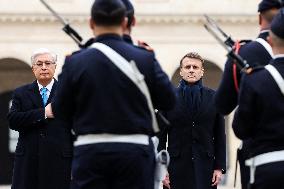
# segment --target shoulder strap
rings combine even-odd
[[[151,114],[152,120],[152,124],[154,132],[158,132],[160,130],[159,129],[158,125],[153,106],[149,90],[144,79],[144,75],[141,74],[134,61],[132,60],[129,62],[123,57],[107,45],[100,43],[94,43],[90,46],[102,52],[105,56],[109,58],[114,65],[118,68],[135,84],[146,98],[148,106],[149,109]]]
[[[272,49],[268,42],[265,40],[261,38],[257,38],[256,41],[262,45],[270,55],[272,58],[273,56],[273,54]]]
[[[269,64],[270,65],[266,65],[265,68],[272,76],[280,89],[283,95],[284,95],[284,80],[280,74],[275,67]]]

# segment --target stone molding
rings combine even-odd
[[[205,21],[203,15],[141,15],[137,14],[137,20],[139,24],[190,24],[188,23],[195,24],[201,24]],[[0,23],[51,23],[58,22],[54,16],[45,14],[0,14]],[[211,15],[213,19],[215,19],[218,23],[233,24],[256,23],[258,19],[256,15]],[[86,15],[61,15],[71,23],[84,23],[88,22],[89,17]]]

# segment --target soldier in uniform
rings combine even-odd
[[[259,4],[258,9],[259,15],[259,19],[260,33],[255,41],[252,41],[242,46],[239,51],[239,55],[248,62],[248,64],[252,67],[262,66],[268,64],[272,57],[272,51],[270,46],[267,42],[267,37],[269,32],[270,24],[273,18],[277,13],[282,4],[277,0],[262,0]],[[240,82],[241,75],[240,70],[234,65],[234,61],[230,58],[226,62],[222,79],[218,89],[217,89],[215,97],[215,103],[218,111],[225,115],[226,115],[233,111],[236,107],[238,103],[238,93]],[[247,157],[249,146],[249,140],[244,140],[238,152],[238,159],[240,164],[241,176],[242,188],[246,189],[248,181],[249,173],[248,168],[244,165],[244,161]]]
[[[150,189],[154,187],[154,172],[155,160],[153,146],[150,138],[157,129],[151,124],[154,120],[147,96],[128,76],[119,66],[114,65],[115,60],[110,60],[111,56],[106,55],[94,45],[108,46],[112,56],[114,53],[112,49],[121,55],[119,59],[133,60],[136,64],[136,69],[132,68],[134,73],[141,72],[142,75],[138,75],[139,83],[143,82],[143,77],[150,94],[149,97],[155,107],[167,110],[173,108],[175,101],[174,89],[167,76],[155,60],[154,53],[139,49],[123,41],[122,37],[123,29],[127,24],[127,19],[125,19],[126,9],[123,3],[119,0],[96,0],[92,6],[90,24],[95,36],[94,43],[91,47],[71,56],[67,57],[59,81],[59,87],[56,98],[51,105],[55,117],[73,121],[73,129],[77,137],[74,146],[74,157],[72,165],[72,189],[87,189],[91,188],[102,189],[122,188],[137,189]]]
[[[267,42],[267,38],[271,22],[273,18],[277,13],[281,5],[278,0],[262,0],[259,5],[258,9],[259,15],[259,19],[260,33],[255,41],[250,42],[241,47],[239,53],[240,56],[247,61],[250,66],[253,67],[265,65],[271,60],[272,56],[271,48]],[[234,76],[233,69],[234,61],[229,57],[225,65],[223,77],[220,84],[219,88],[216,92],[215,101],[217,108],[222,114],[226,115],[232,112],[236,108],[238,101],[238,90],[235,85],[239,85],[239,83],[234,84]],[[237,73],[237,82],[240,82],[240,78],[241,76],[239,68],[236,73]]]
[[[121,0],[125,6],[126,8],[126,18],[128,19],[127,24],[123,31],[123,37],[124,41],[126,41],[128,43],[133,44],[133,41],[130,35],[132,30],[132,27],[135,26],[136,22],[136,17],[135,19],[134,12],[135,14],[134,8],[132,4],[129,0]]]
[[[233,129],[237,137],[243,140],[251,139],[250,159],[246,160],[246,164],[250,166],[251,175],[250,182],[253,188],[261,189],[284,188],[284,181],[283,177],[284,173],[284,103],[284,26],[284,9],[282,8],[272,21],[271,30],[269,34],[268,41],[271,45],[274,55],[273,60],[265,68],[253,70],[253,73],[244,76],[242,82],[239,99],[239,106],[236,112],[233,124]]]
[[[126,7],[126,16],[128,20],[127,24],[123,31],[123,40],[128,43],[134,45],[133,41],[131,36],[132,28],[132,27],[136,25],[135,11],[133,6],[130,0],[121,0],[124,4]],[[150,51],[154,51],[148,44],[140,40],[138,40],[138,46],[135,45],[137,47]]]

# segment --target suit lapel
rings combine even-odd
[[[39,108],[42,107],[43,107],[43,103],[39,90],[38,86],[37,81],[34,81],[33,83],[29,85],[29,88],[28,93],[31,100],[34,104],[35,106]]]
[[[52,89],[49,96],[47,103],[48,104],[51,102],[55,94],[56,89],[57,85],[57,80],[54,79],[54,83],[52,87]]]

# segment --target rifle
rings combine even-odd
[[[84,44],[82,44],[83,39],[70,25],[67,21],[63,18],[53,9],[44,1],[46,0],[40,0],[43,5],[55,16],[64,27],[62,29],[65,33],[71,37],[79,47],[80,48],[86,48],[90,42],[90,40],[88,41]]]
[[[222,30],[217,24],[214,20],[207,15],[204,15],[206,19],[207,23],[204,24],[205,29],[223,46],[228,53],[227,56],[232,58],[232,59],[236,60],[237,65],[243,72],[250,73],[252,69],[245,59],[243,59],[240,55],[236,54],[234,50],[235,46],[235,41]]]

